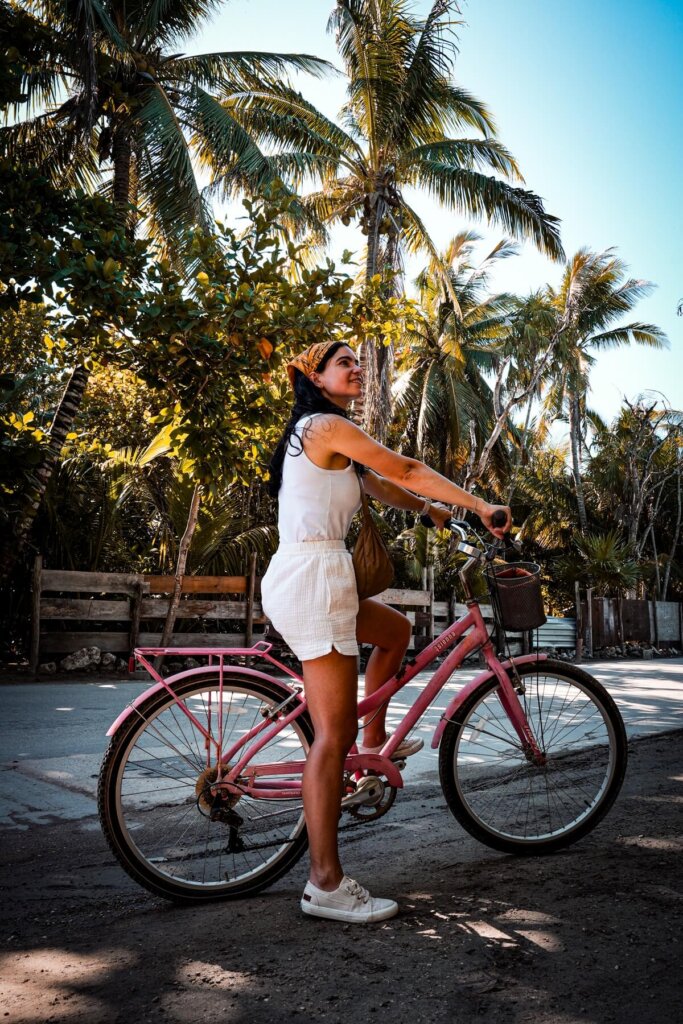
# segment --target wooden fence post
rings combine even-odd
[[[593,656],[593,633],[592,598],[593,588],[589,587],[586,591],[587,599],[586,603],[587,607],[586,640],[586,650],[587,654],[591,659]]]
[[[37,674],[40,651],[40,618],[42,575],[42,555],[36,555],[34,561],[32,584],[32,620],[30,654],[30,673]]]
[[[654,637],[652,642],[653,642],[655,648],[659,648],[659,628],[657,606],[657,602],[656,598],[651,601],[652,611],[652,625]]]
[[[621,592],[619,592],[617,599],[618,629],[620,646],[622,655],[626,654],[623,617],[623,596]]]
[[[251,647],[253,642],[253,613],[255,586],[257,556],[256,552],[252,552],[250,557],[249,574],[247,582],[246,607],[245,628],[245,647]]]
[[[581,605],[580,590],[580,585],[577,579],[575,582],[576,637],[575,640],[575,659],[577,663],[581,662],[583,654],[583,647],[584,643],[583,632],[583,621]]]
[[[134,649],[138,646],[139,642],[140,625],[143,595],[149,592],[149,583],[141,579],[136,585],[135,593],[132,599],[130,637],[130,646],[129,657],[131,656]]]

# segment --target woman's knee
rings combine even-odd
[[[412,625],[409,619],[403,615],[400,630],[397,631],[400,643],[403,646],[404,650],[408,647],[410,641],[412,630]]]
[[[326,727],[318,727],[315,732],[314,742],[318,753],[322,753],[330,757],[344,757],[355,742],[358,734],[358,723],[356,717],[351,721],[334,723]]]

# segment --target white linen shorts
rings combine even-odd
[[[280,545],[261,581],[262,604],[265,613],[296,656],[302,661],[321,657],[335,649],[342,654],[357,656],[359,652],[356,636],[356,621],[359,605],[351,554],[341,540],[324,540]]]

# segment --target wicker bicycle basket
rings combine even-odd
[[[524,631],[538,628],[547,621],[545,614],[541,589],[539,565],[529,562],[519,562],[510,564],[492,565],[487,566],[486,574],[495,615],[503,628],[510,631]]]

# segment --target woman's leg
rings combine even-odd
[[[357,736],[357,658],[333,651],[323,657],[303,662],[305,694],[315,733],[314,741],[309,751],[303,776],[303,801],[309,838],[310,860],[310,880],[318,888],[331,891],[338,887],[344,874],[339,859],[337,837],[342,789],[344,759]]]
[[[399,669],[404,657],[410,640],[411,630],[411,623],[403,614],[373,599],[366,599],[360,603],[356,629],[358,643],[371,643],[375,646],[367,663],[365,678],[365,697],[369,696],[385,683]],[[364,745],[370,747],[379,746],[386,738],[385,720],[388,706],[386,705],[368,716],[364,730]]]

